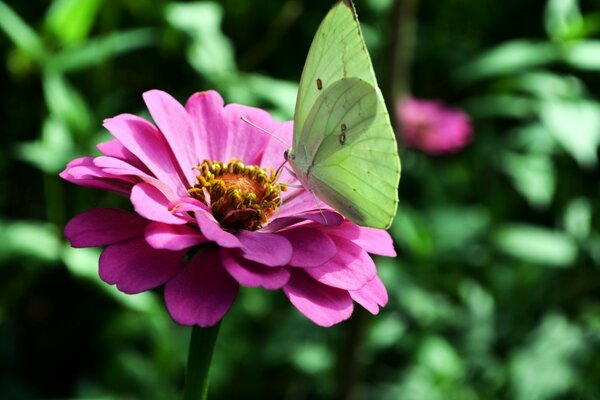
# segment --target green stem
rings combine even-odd
[[[208,396],[209,377],[211,360],[220,325],[220,322],[211,327],[203,328],[195,326],[192,329],[188,358],[188,362],[185,379],[184,400],[206,400]]]

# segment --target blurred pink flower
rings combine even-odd
[[[463,148],[470,139],[472,131],[469,115],[459,109],[448,107],[441,102],[428,100],[420,100],[408,98],[398,103],[397,111],[400,124],[402,137],[406,146],[417,148],[431,154],[438,154],[456,152]]]
[[[292,135],[292,122],[276,122],[263,110],[235,104],[225,105],[219,94],[213,91],[194,94],[184,107],[168,94],[157,90],[144,93],[144,100],[157,126],[135,115],[124,114],[105,120],[104,125],[115,139],[97,146],[103,156],[79,158],[71,162],[59,176],[78,185],[113,191],[129,197],[135,212],[104,208],[92,209],[73,218],[65,227],[65,235],[74,247],[106,246],[99,260],[100,278],[128,295],[163,286],[166,306],[173,319],[184,325],[211,326],[218,322],[230,308],[241,285],[272,290],[281,289],[298,310],[318,325],[330,326],[348,318],[352,314],[354,300],[375,315],[387,302],[387,293],[376,272],[375,265],[368,253],[395,256],[392,239],[386,231],[356,226],[322,203],[321,207],[327,219],[326,225],[311,193],[303,189],[282,191],[273,170],[283,162],[284,145],[241,120],[242,116],[289,142]],[[293,178],[284,170],[280,180],[290,182]]]

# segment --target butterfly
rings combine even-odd
[[[396,212],[398,201],[398,187],[400,176],[400,163],[395,136],[381,92],[377,84],[370,58],[360,28],[352,0],[342,0],[331,9],[319,27],[310,48],[300,81],[294,117],[294,133],[292,146],[284,155],[295,175],[302,184],[330,206],[358,225],[380,228],[389,228]]]

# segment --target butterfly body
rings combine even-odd
[[[400,173],[400,165],[394,133],[391,127],[382,94],[377,85],[369,57],[352,4],[347,0],[338,3],[327,15],[316,34],[304,68],[300,84],[294,119],[294,136],[292,148],[286,152],[286,158],[300,182],[329,205],[357,224],[381,228],[389,228],[397,207],[397,189]]]

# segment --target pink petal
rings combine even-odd
[[[220,95],[215,91],[197,92],[190,97],[185,106],[186,110],[190,116],[195,136],[197,139],[195,152],[199,160],[209,159],[214,160],[228,161],[225,156],[228,140],[227,124],[225,120],[224,109],[224,102]]]
[[[133,185],[140,181],[139,179],[126,176],[115,176],[107,173],[93,164],[93,157],[82,157],[69,162],[66,168],[58,175],[63,179],[81,186],[113,191],[128,196]]]
[[[334,226],[342,224],[344,221],[344,217],[340,214],[334,211],[328,210],[321,211],[317,210],[315,211],[305,212],[297,214],[294,216],[276,218],[263,228],[262,231],[269,232],[277,232],[293,225],[308,222],[314,222],[320,226]]]
[[[142,236],[148,221],[133,213],[116,209],[104,208],[96,208],[84,212],[76,216],[69,221],[65,227],[64,232],[65,237],[71,242],[71,246],[77,248],[103,246]]]
[[[242,244],[236,236],[222,229],[220,225],[207,213],[204,213],[199,210],[195,214],[199,228],[203,235],[210,241],[214,241],[220,246],[228,248],[241,248]]]
[[[317,324],[321,326],[328,327],[338,323],[349,318],[353,310],[352,300],[347,291],[334,288],[316,282],[300,270],[293,270],[292,275],[288,283],[284,286],[283,290],[290,301],[300,312]]]
[[[174,320],[183,325],[199,325],[203,327],[215,325],[222,318],[229,309],[236,297],[239,286],[235,280],[223,269],[217,248],[203,247],[201,251],[194,256],[181,272],[166,285],[164,293],[167,309]]]
[[[278,233],[287,238],[293,247],[293,255],[288,265],[300,267],[316,267],[332,259],[336,254],[337,247],[330,237],[319,230],[303,227],[294,228]]]
[[[131,201],[137,213],[150,220],[170,224],[177,224],[181,225],[186,223],[190,220],[182,217],[173,215],[168,207],[170,202],[161,191],[154,186],[148,183],[141,183],[133,187],[131,194]]]
[[[170,149],[168,144],[157,128],[147,121],[134,115],[126,114],[122,114],[116,117],[104,120],[104,126],[108,130],[133,154],[139,158],[153,174],[156,178],[165,183],[176,193],[181,196],[185,190],[184,176],[174,160],[174,156]]]
[[[141,238],[110,245],[102,252],[99,262],[99,270],[101,279],[107,283],[116,285],[119,290],[128,294],[135,294],[155,288],[165,283],[180,269],[185,251],[176,252],[164,250],[158,250],[148,246],[145,239]]]
[[[240,119],[243,117],[260,127],[270,132],[272,132],[277,125],[268,113],[257,108],[245,106],[237,104],[227,104],[224,109],[228,135],[228,144],[225,150],[224,160],[228,160],[234,157],[240,159],[246,165],[259,165],[264,150],[267,143],[270,139],[269,135],[252,126]]]
[[[207,242],[207,239],[200,234],[198,230],[192,228],[186,225],[173,225],[156,222],[152,222],[147,227],[145,231],[145,239],[154,249],[181,250],[186,249]]]
[[[346,239],[350,240],[361,247],[369,253],[392,257],[396,256],[392,237],[385,230],[366,227],[361,227],[347,220],[345,223],[339,226],[326,227],[324,229],[327,233],[345,238]]]
[[[223,265],[230,275],[234,277],[239,284],[249,287],[262,287],[269,290],[279,289],[285,285],[288,281],[290,276],[290,272],[284,268],[279,268],[267,267],[261,264],[246,260],[240,256],[239,251],[222,249],[220,252]]]
[[[237,237],[242,244],[243,254],[244,258],[269,266],[282,266],[287,265],[292,257],[292,244],[284,237],[277,234],[241,230],[237,233]]]
[[[137,156],[136,156],[126,148],[117,139],[113,139],[106,142],[100,143],[96,146],[100,152],[106,156],[120,159],[147,173],[150,173],[146,166],[141,162]]]
[[[337,253],[335,257],[323,265],[304,270],[315,279],[324,284],[342,289],[351,290],[357,290],[364,286],[367,282],[371,281],[376,274],[375,264],[368,254],[357,245],[343,238],[331,236],[337,248]]]
[[[278,123],[276,129],[271,132],[274,137],[270,137],[266,145],[260,164],[262,167],[278,169],[285,161],[284,152],[291,147],[293,136],[293,121],[286,121],[288,122]],[[282,168],[279,182],[291,183],[297,181],[289,172],[286,168]],[[281,139],[281,141],[276,139],[275,137]],[[282,141],[286,142],[287,144],[282,143]]]
[[[379,313],[379,306],[383,307],[387,304],[388,300],[387,292],[382,282],[378,276],[375,276],[374,278],[359,290],[349,292],[352,299],[361,305],[370,312],[375,315]]]
[[[290,189],[282,194],[282,206],[278,212],[277,217],[295,216],[299,214],[311,212],[312,213],[317,212],[320,214],[321,211],[325,212],[328,210],[333,211],[330,206],[321,201],[310,191],[303,189]],[[321,217],[318,222],[323,223],[323,218]],[[331,223],[328,219],[327,224]]]
[[[195,151],[197,147],[194,132],[190,118],[183,106],[167,93],[159,90],[152,90],[144,93],[143,97],[152,117],[168,143],[177,161],[179,167],[186,179],[187,187],[192,187],[196,179],[192,169],[193,166],[198,165],[199,161]]]

